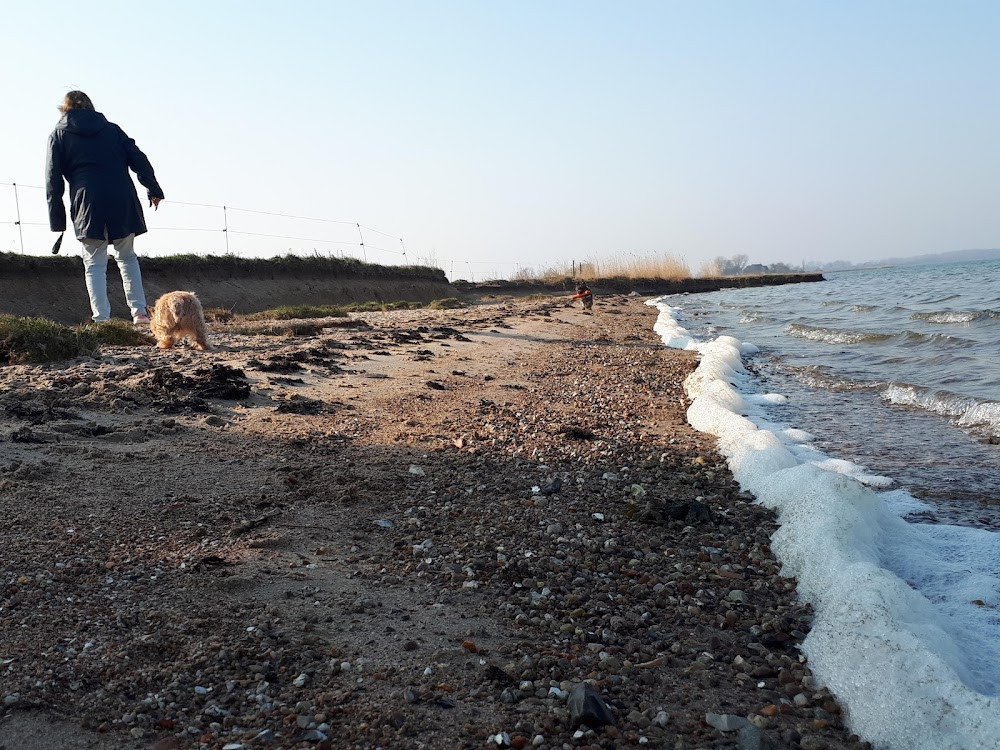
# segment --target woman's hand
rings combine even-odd
[[[158,206],[162,198],[154,197],[149,197],[149,203],[150,207],[154,207],[154,210],[158,210]]]

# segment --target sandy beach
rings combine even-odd
[[[624,748],[866,748],[846,729],[836,698],[817,684],[797,647],[810,629],[810,612],[769,551],[774,516],[740,491],[709,439],[686,425],[683,379],[697,364],[692,353],[665,349],[653,331],[656,312],[634,296],[600,297],[592,315],[557,298],[516,301],[500,298],[460,310],[363,313],[328,320],[315,335],[288,337],[212,332],[218,351],[107,348],[97,356],[49,366],[0,367],[0,748],[213,748]],[[579,715],[577,699],[585,681],[601,699],[595,715]]]

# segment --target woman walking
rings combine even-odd
[[[109,321],[111,312],[107,291],[108,244],[113,244],[127,300],[135,325],[148,325],[149,320],[139,265],[133,246],[135,236],[147,231],[140,202],[128,170],[132,170],[148,192],[149,205],[156,208],[164,196],[147,157],[121,129],[95,110],[90,98],[80,90],[67,93],[59,110],[64,114],[49,137],[46,170],[46,186],[50,227],[55,232],[66,231],[66,216],[63,201],[64,179],[69,182],[71,214],[76,236],[82,243],[86,282],[94,321]]]

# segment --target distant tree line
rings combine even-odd
[[[736,254],[729,257],[719,256],[701,265],[700,273],[702,277],[745,275],[782,274],[813,272],[828,272],[892,266],[920,265],[1000,260],[1000,247],[986,249],[969,249],[940,253],[903,257],[896,257],[858,263],[843,260],[825,261],[805,261],[795,266],[780,262],[768,264],[750,263],[747,254]]]
[[[717,256],[702,267],[702,276],[723,276],[773,274],[787,274],[801,272],[803,268],[798,268],[782,262],[765,265],[758,263],[749,263],[749,257],[745,254],[737,254],[729,257]]]

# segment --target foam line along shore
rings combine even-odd
[[[681,313],[661,299],[651,301],[660,311],[655,328],[667,346],[698,351],[702,361],[684,385],[693,401],[687,417],[695,428],[713,435],[740,485],[778,513],[780,527],[772,541],[786,574],[797,577],[799,594],[816,608],[815,622],[802,648],[818,678],[832,689],[846,705],[850,726],[877,747],[994,748],[1000,733],[996,677],[981,656],[996,653],[994,610],[983,606],[957,617],[903,577],[916,564],[908,554],[917,549],[948,567],[948,546],[941,540],[941,528],[907,523],[874,488],[842,471],[829,471],[796,455],[796,445],[811,436],[765,429],[768,405],[781,401],[780,395],[756,393],[760,380],[750,377],[743,360],[758,349],[728,335],[700,342],[677,322]],[[995,601],[996,581],[986,569],[953,574],[965,597],[978,592],[986,602]],[[958,548],[969,547],[971,533],[990,563],[998,553],[997,535],[978,529],[960,529]]]

